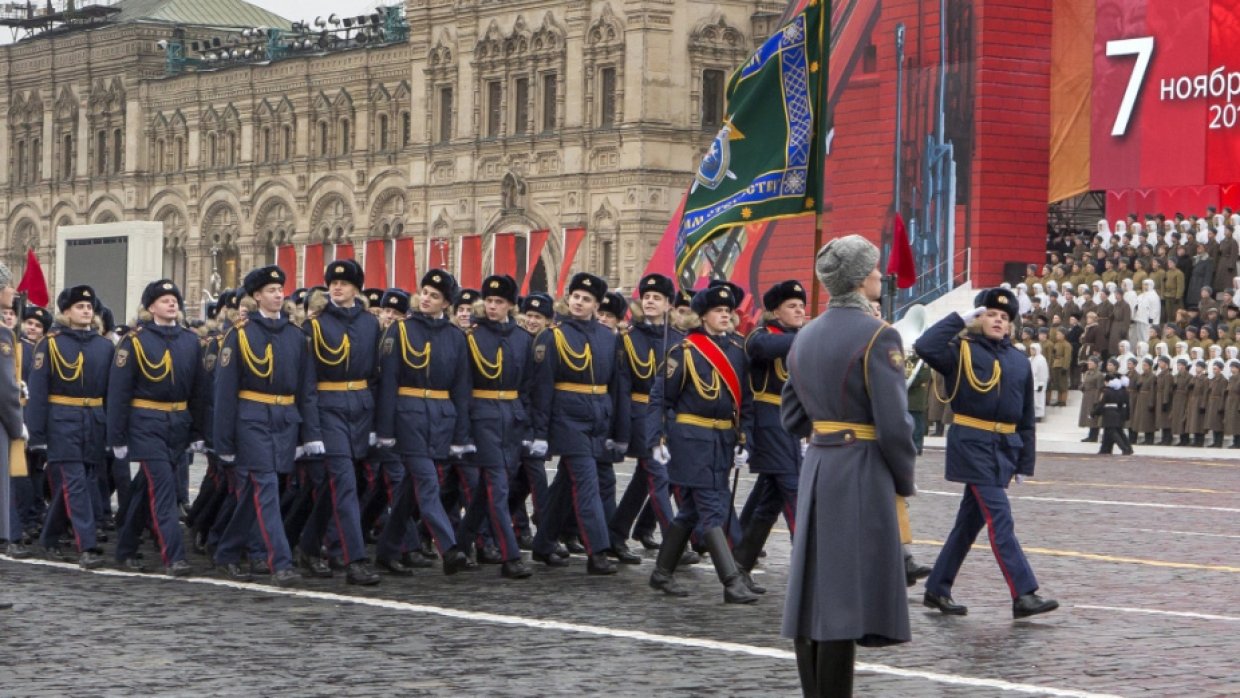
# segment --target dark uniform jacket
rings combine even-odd
[[[267,472],[291,472],[297,444],[322,440],[317,403],[317,392],[309,346],[304,334],[282,313],[278,319],[264,318],[256,310],[247,320],[240,322],[225,336],[215,368],[214,441],[216,452],[222,455],[235,455],[238,468]],[[249,391],[260,396],[277,397],[281,405],[240,398],[240,391]]]
[[[801,461],[800,440],[784,430],[781,420],[781,393],[788,378],[787,357],[797,333],[796,329],[787,329],[773,321],[764,324],[752,331],[745,343],[745,351],[749,361],[749,381],[754,393],[754,423],[750,471],[754,473],[779,474],[799,472]]]
[[[607,451],[606,442],[609,438],[617,445],[629,443],[631,434],[631,384],[627,358],[620,347],[619,336],[596,320],[577,320],[561,315],[556,323],[539,334],[534,341],[534,377],[531,392],[532,436],[549,443],[548,455],[583,456],[611,460],[615,454]]]
[[[961,483],[1006,486],[1015,474],[1032,476],[1036,459],[1033,379],[1029,359],[1006,338],[996,341],[979,334],[970,334],[964,338],[955,337],[965,326],[960,316],[954,312],[933,325],[915,343],[916,352],[933,368],[945,375],[945,385],[959,387],[951,403],[958,420],[948,434],[946,466],[946,480]],[[960,376],[962,346],[967,342],[971,348],[972,372],[979,382],[985,383],[993,378],[997,363],[1001,373],[998,386],[984,393],[975,390],[966,376]],[[1006,434],[959,426],[960,415],[987,421],[1015,424],[1016,433]]]
[[[528,436],[529,422],[527,405],[533,373],[531,348],[532,337],[510,320],[498,322],[483,317],[477,319],[474,327],[467,337],[472,377],[472,401],[470,405],[470,422],[477,453],[472,456],[472,465],[496,468],[515,468],[520,461],[522,442]]]
[[[109,381],[107,402],[108,442],[111,447],[128,446],[128,459],[135,461],[154,460],[176,462],[192,442],[204,440],[211,385],[202,360],[199,337],[181,325],[159,326],[152,322],[143,322],[125,336],[117,347]],[[135,400],[164,404],[186,402],[186,408],[170,411],[130,405]]]
[[[77,330],[57,326],[40,342],[36,350],[28,383],[30,399],[26,407],[26,422],[32,445],[47,445],[47,462],[76,462],[99,464],[104,463],[107,424],[103,405],[86,407],[50,403],[48,397],[57,396],[75,399],[101,399],[107,396],[110,365],[114,346],[94,329]],[[20,435],[20,424],[15,434]]]
[[[329,301],[317,317],[304,323],[302,329],[308,335],[317,383],[343,383],[347,386],[322,386],[348,389],[319,389],[317,404],[326,456],[346,456],[355,460],[364,458],[368,451],[370,434],[374,432],[375,399],[371,387],[378,374],[378,355],[380,332],[378,319],[357,302],[350,308],[342,308]]]
[[[1129,417],[1129,398],[1128,391],[1124,388],[1117,388],[1105,387],[1093,409],[1094,415],[1100,415],[1101,428],[1122,428]]]
[[[621,343],[627,359],[631,382],[631,424],[629,448],[626,455],[636,458],[650,458],[655,443],[651,443],[648,421],[660,419],[660,410],[649,401],[656,382],[663,380],[665,350],[664,337],[672,346],[682,340],[684,335],[667,325],[655,325],[648,323],[637,323],[632,326],[628,332],[621,337]]]
[[[396,438],[396,452],[404,456],[444,460],[450,455],[450,447],[471,445],[470,424],[471,375],[465,334],[447,317],[431,318],[420,312],[389,327],[382,343],[381,373],[377,417],[379,438]]]

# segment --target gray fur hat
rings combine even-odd
[[[879,260],[880,253],[877,247],[864,237],[854,234],[831,240],[819,250],[816,256],[815,268],[818,279],[832,296],[838,296],[855,291],[875,268]]]

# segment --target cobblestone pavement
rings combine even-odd
[[[307,582],[295,591],[226,582],[207,570],[205,559],[190,555],[202,575],[178,580],[108,571],[88,573],[52,562],[0,560],[0,598],[15,602],[15,609],[0,612],[0,695],[632,695],[789,696],[799,694],[790,644],[778,637],[789,545],[782,523],[770,542],[759,580],[772,590],[753,607],[727,606],[708,564],[681,573],[694,594],[683,601],[662,597],[645,586],[654,559],[609,578],[586,577],[583,559],[563,570],[536,565],[533,579],[504,581],[493,566],[448,578],[435,569],[361,590],[338,579]],[[983,536],[962,570],[954,596],[971,607],[968,617],[944,617],[920,607],[920,588],[909,590],[914,641],[902,647],[859,651],[858,696],[1114,695],[1187,696],[1240,695],[1240,525],[1240,462],[1206,460],[1194,460],[1118,457],[1043,456],[1037,478],[1011,490],[1018,531],[1045,594],[1060,599],[1064,608],[1033,620],[1012,621],[1006,587]],[[911,501],[916,556],[929,564],[953,520],[961,488],[942,481],[942,452],[929,450],[919,464],[920,495]]]

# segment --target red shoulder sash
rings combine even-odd
[[[724,353],[705,333],[695,333],[687,336],[686,340],[709,362],[717,373],[721,376],[733,399],[738,413],[741,406],[741,396],[739,378],[734,368]]]

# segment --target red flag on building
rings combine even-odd
[[[906,289],[916,284],[917,276],[915,260],[902,217],[897,213],[894,220],[894,227],[887,274],[897,276],[897,288]]]
[[[50,301],[46,280],[41,266],[32,248],[28,250],[26,266],[22,279],[17,287],[17,291],[26,293],[29,304],[40,307],[47,307]]]

